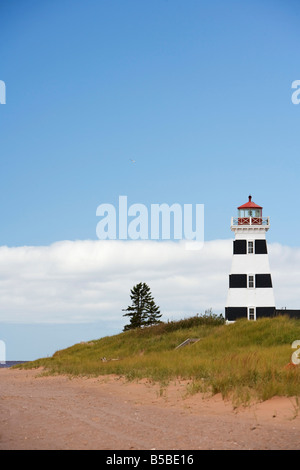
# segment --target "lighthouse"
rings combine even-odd
[[[250,320],[255,320],[261,317],[269,317],[275,315],[275,303],[267,249],[266,233],[269,229],[270,225],[269,217],[262,217],[262,207],[254,203],[250,195],[248,202],[238,207],[238,216],[231,219],[231,230],[235,233],[235,238],[233,242],[233,251],[231,272],[229,276],[229,285],[227,301],[225,312],[225,318],[228,322],[243,318]]]

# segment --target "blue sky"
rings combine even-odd
[[[300,105],[291,103],[292,81],[300,79],[299,62],[299,2],[287,1],[115,0],[14,0],[2,0],[0,7],[0,79],[6,83],[6,105],[0,105],[0,201],[0,245],[9,247],[46,246],[65,240],[96,240],[96,207],[103,203],[117,204],[120,195],[127,195],[129,204],[142,203],[149,207],[154,203],[205,204],[205,240],[231,239],[230,218],[251,193],[254,201],[264,207],[264,215],[271,216],[271,229],[268,235],[269,242],[298,248],[300,221],[298,214]]]

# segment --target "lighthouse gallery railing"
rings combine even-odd
[[[262,225],[266,226],[269,225],[269,217],[233,217],[232,220],[232,224],[233,226],[244,225]]]

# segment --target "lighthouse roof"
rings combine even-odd
[[[252,197],[253,196],[249,195],[249,199],[248,202],[238,207],[238,209],[252,209],[250,208],[262,209],[262,207],[256,204],[252,201]]]

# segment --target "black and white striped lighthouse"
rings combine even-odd
[[[231,224],[231,229],[235,234],[235,239],[233,242],[233,252],[231,272],[229,276],[229,287],[226,307],[225,310],[225,319],[230,322],[242,318],[247,318],[250,320],[255,320],[261,317],[272,316],[275,311],[275,303],[271,276],[270,272],[266,237],[266,233],[269,229],[270,225],[269,217],[262,217],[262,207],[254,203],[250,195],[248,202],[238,207],[238,217],[232,217]]]

